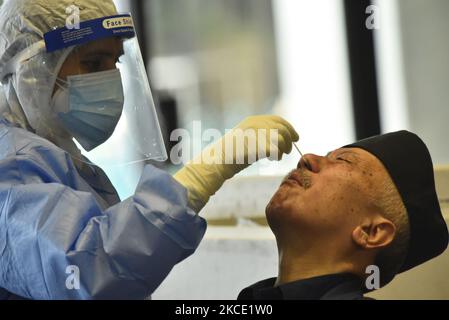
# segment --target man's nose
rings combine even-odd
[[[310,171],[317,173],[325,166],[327,161],[329,161],[330,160],[326,157],[321,156],[314,154],[305,154],[300,160],[298,163],[297,168],[306,168]]]

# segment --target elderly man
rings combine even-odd
[[[276,237],[279,254],[279,271],[277,277],[259,282],[243,290],[239,295],[239,299],[362,299],[364,292],[368,291],[365,282],[367,266],[374,265],[379,268],[381,287],[391,281],[397,273],[403,272],[439,255],[446,249],[448,242],[448,230],[441,213],[435,189],[432,161],[427,148],[419,137],[406,130],[369,138],[331,152],[324,157],[309,154],[304,156],[297,166],[284,180],[266,208],[267,220]]]

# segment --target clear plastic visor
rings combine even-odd
[[[64,61],[55,76],[55,82],[50,103],[57,122],[58,130],[63,134],[71,137],[83,155],[80,160],[108,166],[128,164],[151,159],[161,161],[167,160],[167,156],[146,72],[144,66],[137,38],[124,39],[119,37],[110,37],[86,43],[78,47],[73,48]]]

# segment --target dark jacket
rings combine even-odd
[[[238,296],[238,300],[359,300],[364,299],[363,292],[363,281],[358,277],[352,274],[346,273],[334,274],[321,276],[287,283],[274,287],[276,278],[270,278],[256,283],[242,290]]]

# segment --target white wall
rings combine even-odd
[[[380,9],[381,29],[375,32],[378,46],[379,64],[379,74],[383,115],[383,131],[388,131],[403,128],[416,132],[427,143],[435,163],[440,164],[449,163],[449,147],[447,143],[449,136],[449,129],[448,125],[449,117],[449,41],[447,30],[449,30],[449,1],[445,0],[377,0]]]
[[[281,100],[278,113],[290,121],[297,130],[301,138],[299,143],[305,153],[310,153],[326,154],[329,150],[337,148],[353,141],[355,136],[352,113],[352,107],[345,27],[342,0],[274,0],[273,4],[280,77]]]
[[[220,299],[236,299],[241,289],[263,279],[277,276],[277,251],[275,241],[268,228],[256,228],[259,230],[252,230],[248,228],[216,227],[210,227],[203,241],[194,255],[177,265],[153,295],[153,299],[166,299],[171,300],[180,299],[197,300]],[[372,293],[369,296],[379,299],[449,299],[449,251],[446,251],[443,255],[403,274],[399,275],[386,287]]]
[[[152,299],[188,299],[198,300],[219,299],[235,300],[241,289],[265,278],[276,276],[277,272],[277,251],[274,237],[268,227],[209,227],[205,236],[196,253],[176,266],[166,279],[153,295]]]

